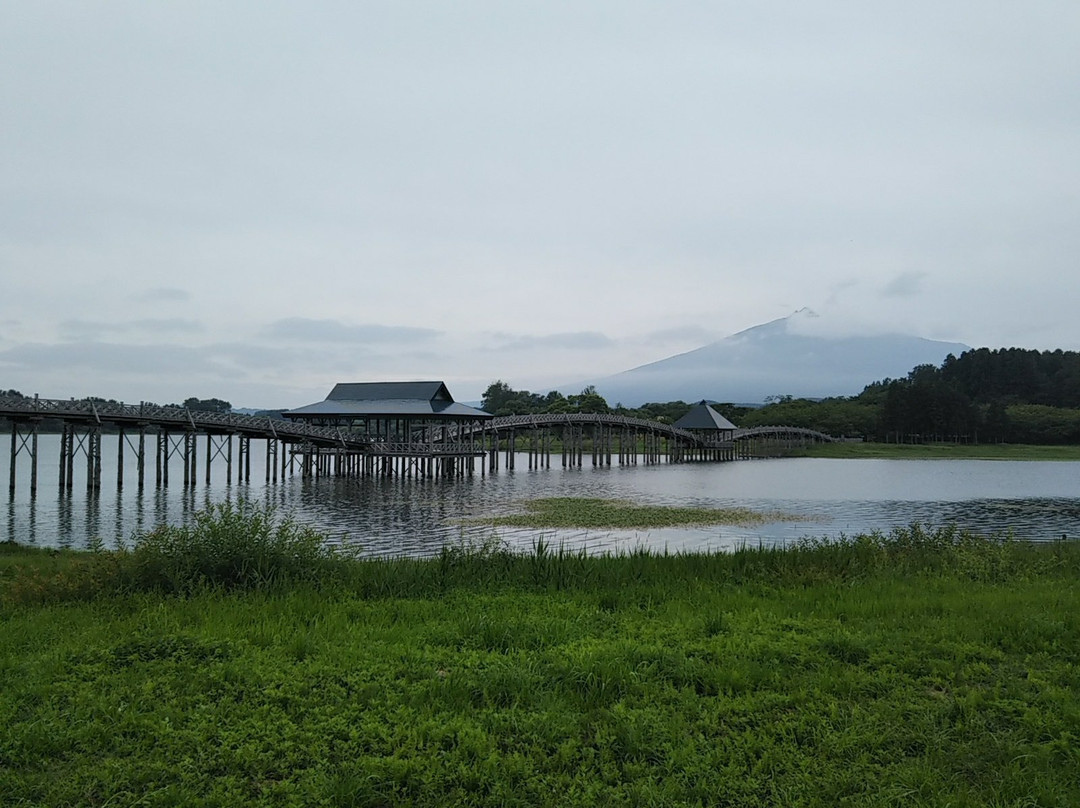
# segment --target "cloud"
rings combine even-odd
[[[95,340],[108,335],[137,332],[143,332],[152,334],[171,333],[198,333],[205,330],[205,326],[199,321],[180,318],[146,318],[138,320],[111,322],[71,319],[60,322],[58,328],[62,337],[71,340]]]
[[[156,332],[197,333],[205,331],[204,323],[194,320],[179,318],[149,318],[134,321],[129,325],[134,329]]]
[[[134,296],[134,299],[140,302],[185,302],[191,300],[191,294],[185,290],[173,287],[154,287]]]
[[[442,332],[427,328],[404,326],[391,326],[376,324],[351,325],[330,319],[313,319],[294,317],[275,321],[264,329],[264,333],[270,337],[296,341],[311,342],[362,344],[395,343],[415,343],[430,340],[440,336]]]
[[[89,321],[78,319],[69,319],[58,323],[58,329],[63,339],[74,340],[95,340],[107,334],[124,330],[119,324],[96,321]]]
[[[833,305],[838,303],[846,291],[859,287],[859,281],[852,279],[845,279],[832,284],[829,288],[829,293],[826,299],[826,305]]]
[[[696,343],[703,344],[710,343],[725,335],[717,331],[700,326],[690,325],[658,330],[645,334],[641,340],[643,344],[660,346],[674,344]]]
[[[882,290],[882,296],[891,298],[900,297],[912,297],[918,295],[922,290],[922,281],[927,276],[927,272],[917,271],[905,271],[893,278]]]
[[[538,349],[591,350],[607,348],[614,344],[612,339],[604,334],[592,331],[583,331],[579,332],[566,332],[543,335],[515,335],[503,334],[491,335],[501,342],[492,350],[523,350]]]
[[[234,371],[218,362],[203,349],[172,345],[126,345],[88,340],[59,344],[25,343],[0,352],[0,364],[17,368],[59,370],[77,370],[81,373],[93,372],[128,375],[146,375],[157,376],[168,373],[189,373],[204,374],[208,372],[222,378],[230,378]]]

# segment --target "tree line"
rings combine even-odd
[[[1046,444],[1080,444],[1080,353],[1072,351],[1039,351],[1013,348],[992,350],[984,348],[948,356],[940,366],[922,365],[913,368],[905,378],[872,382],[859,395],[815,400],[778,395],[758,409],[715,403],[714,408],[738,426],[786,425],[814,429],[836,436],[858,437],[880,442],[996,442]],[[557,391],[541,394],[514,390],[499,380],[486,390],[481,407],[494,415],[531,414],[550,412],[608,412],[672,423],[693,406],[685,402],[648,403],[636,408],[610,405],[590,386],[577,395],[565,396]]]
[[[1012,348],[992,350],[984,348],[948,356],[940,366],[922,365],[913,368],[904,379],[887,379],[870,384],[858,396],[830,398],[818,401],[787,399],[747,414],[740,426],[751,426],[768,422],[815,428],[830,434],[857,436],[883,442],[921,442],[944,441],[984,443],[1080,444],[1080,353],[1069,351],[1038,351]]]
[[[195,397],[189,397],[181,404],[167,404],[166,407],[185,408],[189,410],[211,412],[227,414],[233,410],[230,402],[216,398],[202,399]],[[0,398],[25,399],[29,397],[14,389],[0,390]],[[90,396],[83,399],[100,403],[119,404],[115,399],[107,399],[96,396]],[[151,402],[144,402],[151,406],[159,406]]]

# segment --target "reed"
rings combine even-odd
[[[821,582],[856,581],[879,575],[915,577],[942,574],[985,582],[1023,579],[1027,576],[1080,573],[1080,551],[1076,542],[1056,542],[1046,547],[1013,540],[1008,534],[986,537],[948,526],[932,529],[916,524],[890,531],[835,539],[806,538],[784,547],[745,545],[731,552],[669,552],[640,548],[627,552],[593,555],[539,538],[528,552],[516,552],[492,534],[487,541],[448,545],[434,558],[390,557],[358,557],[330,546],[321,535],[263,508],[222,503],[198,514],[189,527],[162,526],[134,538],[128,547],[83,553],[5,549],[0,554],[0,581],[7,580],[0,596],[8,604],[60,602],[139,592],[188,594],[205,589],[284,589],[303,583],[346,591],[365,598],[435,597],[456,591],[600,591],[616,593],[626,586],[650,582],[684,586],[798,586]]]

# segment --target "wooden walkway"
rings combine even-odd
[[[762,427],[734,432],[731,440],[715,440],[658,422],[615,415],[591,414],[556,414],[499,417],[462,426],[432,428],[412,434],[409,441],[389,442],[340,430],[262,416],[215,413],[144,404],[133,405],[89,399],[56,400],[0,397],[0,418],[10,422],[9,489],[14,493],[21,459],[29,464],[31,493],[38,487],[38,439],[43,427],[60,434],[58,480],[61,490],[72,488],[77,462],[86,464],[87,488],[101,489],[101,433],[117,433],[117,488],[123,488],[125,461],[135,464],[138,487],[144,487],[152,461],[155,486],[169,486],[170,460],[181,459],[183,485],[196,485],[201,454],[204,477],[209,485],[214,464],[224,465],[226,481],[251,481],[251,440],[265,440],[264,467],[266,483],[298,472],[304,476],[393,476],[423,478],[451,477],[514,467],[520,454],[526,457],[529,468],[549,468],[554,454],[564,467],[581,467],[588,458],[594,466],[723,461],[781,454],[783,447],[833,439],[821,433],[786,427]]]

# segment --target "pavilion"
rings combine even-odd
[[[706,401],[702,400],[687,413],[675,422],[673,426],[697,434],[701,437],[715,441],[729,441],[733,439],[736,426],[710,406]]]
[[[353,439],[366,440],[365,448],[349,450],[343,448],[328,451],[307,444],[299,450],[305,475],[319,474],[445,477],[472,472],[475,460],[484,456],[484,426],[494,416],[482,410],[455,402],[442,381],[337,383],[325,400],[281,413],[285,418],[323,427],[337,428]]]
[[[444,383],[440,381],[412,381],[408,382],[381,382],[337,383],[324,400],[282,413],[285,418],[307,422],[320,426],[346,428],[354,435],[360,434],[380,442],[408,443],[429,441],[439,428],[479,423],[490,420],[493,416],[485,411],[455,402]]]

